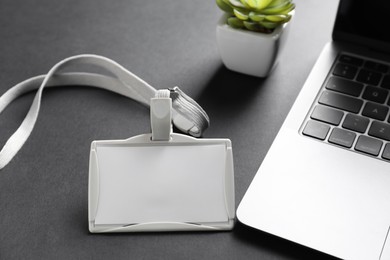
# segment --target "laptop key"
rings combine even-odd
[[[347,114],[342,125],[342,127],[347,129],[362,133],[364,133],[366,130],[370,121],[369,119],[364,117],[352,114]]]
[[[386,106],[381,105],[369,102],[367,102],[362,112],[362,115],[375,119],[384,121],[383,120],[386,118],[389,108]]]
[[[370,61],[366,61],[364,65],[365,68],[375,71],[383,73],[386,73],[388,70],[390,68],[386,65],[381,63]]]
[[[371,136],[390,141],[390,124],[382,123],[383,122],[374,121],[371,126],[368,133]]]
[[[311,118],[320,121],[328,123],[334,125],[339,125],[344,114],[342,111],[337,110],[327,107],[319,105],[317,105],[314,109],[311,115]]]
[[[321,104],[340,109],[355,113],[359,112],[363,104],[363,101],[359,99],[328,91],[324,91],[321,96],[318,102]]]
[[[374,71],[363,69],[361,69],[356,79],[356,80],[367,84],[373,85],[377,86],[382,77],[382,74]]]
[[[345,79],[337,77],[331,77],[326,85],[326,89],[331,90],[350,95],[358,97],[361,93],[364,85],[361,83],[355,82]]]
[[[381,73],[376,72],[364,69],[361,69],[357,77],[357,80],[363,83],[369,84],[372,85],[378,85],[378,84],[380,81],[382,76]]]
[[[339,59],[339,61],[345,63],[357,66],[361,66],[363,63],[363,59],[362,59],[355,57],[347,55],[341,55]]]
[[[309,121],[308,121],[303,131],[303,133],[304,135],[313,137],[317,139],[324,140],[325,140],[326,137],[330,129],[330,126],[311,120]]]
[[[367,100],[373,101],[379,103],[384,103],[388,95],[388,91],[387,90],[375,87],[367,86],[363,94],[363,98]]]
[[[390,89],[390,75],[386,75],[383,79],[382,84],[381,82],[381,87],[386,89]]]
[[[390,160],[390,143],[387,143],[382,154],[382,158],[388,160]]]
[[[357,73],[358,69],[357,67],[347,64],[339,63],[335,66],[333,73],[335,75],[346,78],[351,79],[353,79]]]
[[[378,156],[379,153],[383,143],[382,142],[382,141],[369,137],[365,136],[360,136],[355,146],[355,150],[368,154],[375,156]]]
[[[350,131],[338,128],[334,128],[332,131],[330,136],[328,140],[331,143],[339,145],[344,147],[351,148],[356,136],[356,134]]]

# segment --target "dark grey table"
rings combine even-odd
[[[232,139],[235,165],[236,205],[240,202],[320,52],[325,43],[330,40],[334,16],[338,1],[314,1],[296,0],[297,8],[289,40],[278,66],[267,79],[259,79],[228,71],[221,63],[215,40],[215,25],[221,13],[213,1],[131,0],[106,1],[102,0],[0,0],[0,95],[15,84],[29,77],[46,73],[50,67],[63,58],[80,53],[94,53],[112,58],[157,88],[179,86],[202,105],[211,118],[211,126],[203,136],[228,138]],[[148,108],[115,94],[101,90],[75,87],[66,87],[44,92],[42,108],[35,129],[23,148],[9,165],[0,172],[0,259],[320,259],[328,256],[237,223],[232,232],[196,233],[166,233],[93,235],[88,232],[87,217],[88,166],[90,142],[94,140],[119,139],[150,132]],[[0,117],[0,145],[2,146],[24,117],[33,98],[33,94],[28,94],[13,103]]]

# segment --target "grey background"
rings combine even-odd
[[[296,0],[297,8],[287,45],[279,64],[267,79],[259,79],[228,71],[221,63],[215,40],[215,25],[221,13],[214,1],[130,0],[125,1],[85,0],[0,0],[0,94],[24,79],[45,73],[59,60],[75,54],[92,53],[106,56],[116,61],[158,89],[179,86],[202,105],[211,118],[211,126],[203,136],[232,139],[235,165],[236,205],[240,202],[320,52],[329,40],[338,0],[323,1]],[[42,107],[35,129],[23,148],[6,168],[0,171],[0,259],[328,259],[325,255],[284,240],[250,228],[238,223],[233,231],[209,233],[162,233],[93,235],[88,232],[87,214],[88,166],[90,144],[92,140],[119,139],[150,132],[149,109],[131,100],[102,90],[74,87],[66,87],[44,91]],[[0,117],[0,146],[4,143],[22,121],[33,98],[33,94],[27,94],[13,103]],[[281,160],[289,154],[281,154]]]

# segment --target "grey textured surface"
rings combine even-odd
[[[296,0],[297,7],[292,29],[281,62],[267,79],[258,79],[228,71],[221,63],[215,40],[215,25],[221,13],[213,1],[131,0],[124,1],[84,0],[0,0],[0,95],[15,84],[29,77],[45,73],[58,61],[73,54],[94,53],[112,58],[157,88],[179,86],[202,105],[211,118],[211,125],[204,136],[230,138],[233,144],[237,206],[242,198],[321,50],[330,37],[337,1],[314,1]],[[88,165],[90,142],[94,140],[125,138],[150,131],[148,109],[126,98],[105,91],[73,87],[44,91],[42,108],[35,129],[23,148],[8,166],[0,172],[0,259],[319,259],[328,257],[317,252],[249,228],[238,223],[232,232],[208,233],[163,233],[92,235],[88,233],[87,216]],[[27,94],[13,103],[0,117],[0,145],[3,145],[25,116],[34,95]]]

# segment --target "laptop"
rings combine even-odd
[[[275,235],[342,259],[390,259],[390,78],[390,35],[389,24],[390,2],[381,0],[364,1],[340,0],[333,32],[333,40],[325,46],[266,156],[238,208],[237,215],[239,221],[250,227]]]

